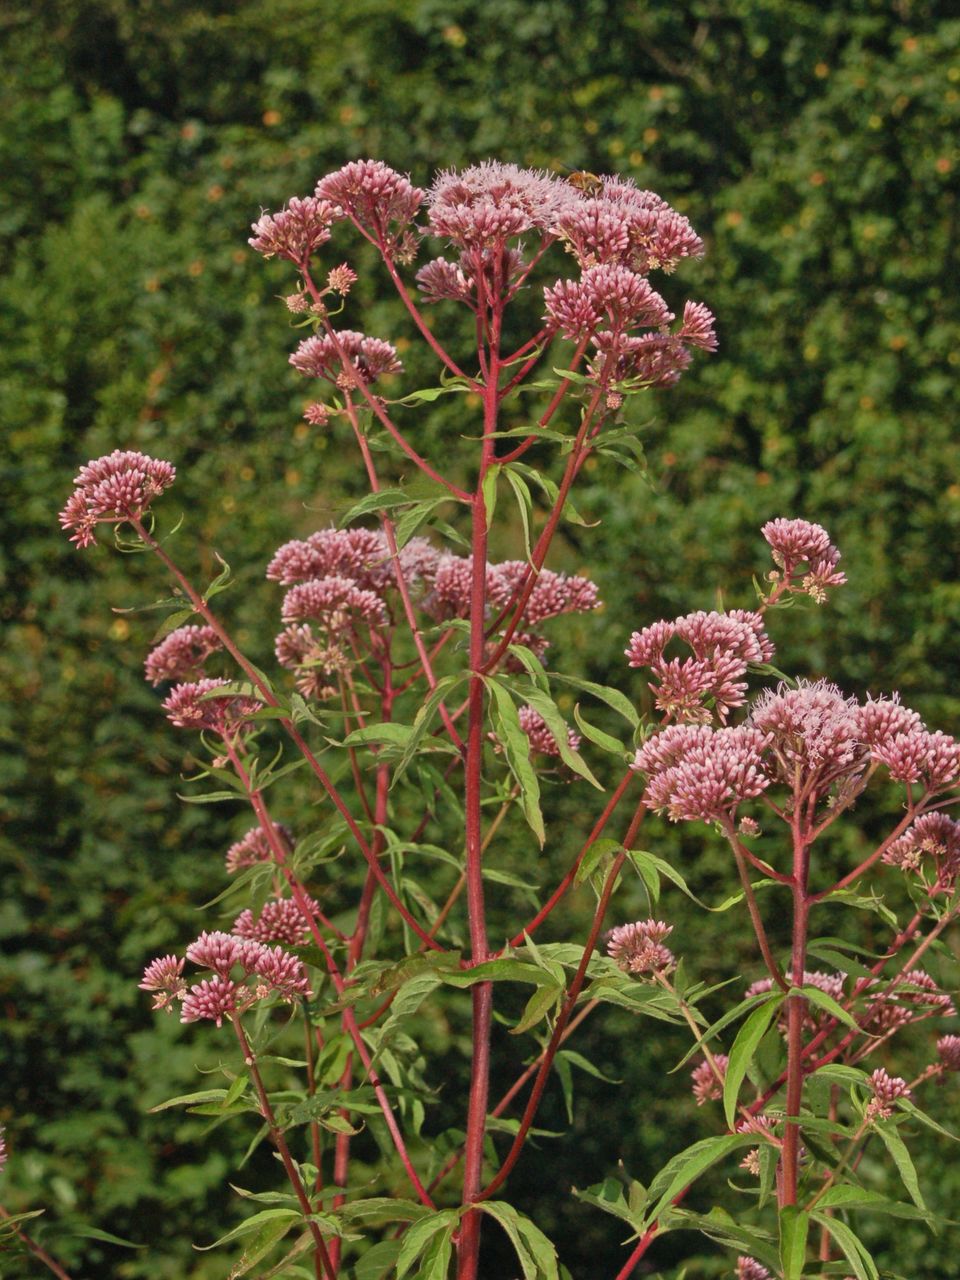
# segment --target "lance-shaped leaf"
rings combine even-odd
[[[492,694],[494,719],[497,737],[503,749],[509,767],[520,789],[521,805],[527,821],[542,847],[545,842],[545,831],[541,809],[539,781],[531,763],[529,740],[522,729],[517,708],[509,691],[496,679],[484,677],[484,683]]]
[[[740,1087],[761,1041],[785,997],[777,990],[765,1003],[754,1009],[743,1023],[731,1048],[724,1078],[723,1101],[727,1128],[733,1128]]]

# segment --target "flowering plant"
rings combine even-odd
[[[494,162],[440,175],[426,192],[379,161],[356,161],[321,179],[315,193],[255,222],[252,248],[291,263],[298,279],[285,304],[305,335],[289,362],[323,389],[304,414],[316,429],[340,430],[355,443],[370,491],[339,522],[278,548],[265,575],[285,591],[277,609],[276,659],[291,676],[274,679],[249,660],[210,601],[229,583],[229,569],[200,591],[171,556],[153,505],[175,481],[172,464],[120,449],[82,468],[60,521],[83,548],[109,523],[122,547],[153,552],[177,585],[167,621],[144,666],[151,684],[174,683],[163,704],[172,725],[199,733],[207,791],[195,799],[246,804],[256,824],[227,851],[228,901],[245,903],[233,922],[148,963],[141,984],[159,1009],[236,1041],[223,1086],[171,1101],[220,1118],[254,1114],[286,1177],[285,1192],[243,1193],[265,1205],[219,1243],[243,1242],[230,1275],[373,1276],[478,1279],[484,1222],[507,1233],[525,1280],[559,1278],[562,1268],[544,1231],[500,1194],[525,1150],[547,1082],[575,1029],[603,1003],[690,1028],[696,1101],[723,1100],[723,1131],[678,1153],[645,1188],[627,1175],[577,1194],[629,1228],[628,1252],[615,1280],[625,1280],[664,1233],[695,1227],[734,1252],[739,1278],[879,1272],[850,1220],[870,1208],[930,1220],[901,1131],[906,1123],[934,1123],[915,1102],[922,1084],[960,1067],[960,1036],[940,1035],[935,1057],[912,1082],[859,1064],[912,1024],[955,1014],[950,998],[919,964],[957,914],[960,828],[945,812],[960,781],[960,745],[888,696],[857,702],[824,680],[791,682],[775,671],[767,615],[805,598],[820,602],[845,580],[828,533],[803,519],[774,519],[762,531],[775,559],[754,609],[692,614],[647,625],[628,638],[627,665],[648,671],[654,715],[643,718],[623,691],[545,667],[555,619],[599,608],[591,580],[545,567],[562,521],[582,522],[569,495],[588,460],[632,463],[643,447],[625,409],[650,387],[669,387],[717,341],[708,308],[688,300],[679,320],[648,278],[704,251],[688,221],[656,195],[614,176],[584,185]],[[693,896],[679,869],[636,844],[647,811],[713,826],[727,842],[739,887],[722,906],[748,913],[766,973],[714,1022],[703,1012],[714,992],[684,975],[669,922],[654,917],[663,882]],[[358,274],[344,263],[318,278],[314,259],[343,225],[371,244],[440,371],[440,384],[397,395],[398,345],[336,324]],[[503,941],[489,937],[489,895],[531,889],[524,877],[548,837],[540,788],[552,779],[604,794],[574,860]],[[432,1133],[427,1117],[435,1082],[415,1033],[416,1017],[447,988],[469,1005],[469,1085],[459,1132]],[[870,784],[898,787],[903,815],[858,864],[842,871],[810,855]],[[515,1085],[496,1103],[489,1097],[496,992],[530,991],[511,1032],[535,1040]],[[443,395],[479,409],[479,432],[441,465],[415,433],[415,411]],[[891,938],[876,957],[812,935],[811,918],[825,902],[876,912]],[[686,1207],[701,1174],[734,1157],[751,1177],[741,1216]],[[585,940],[545,942],[534,936],[572,888],[592,884],[597,899]],[[905,924],[863,882],[884,863],[907,874],[916,909]],[[278,821],[276,797],[292,770],[309,773],[317,805],[291,830]],[[859,1175],[864,1149],[876,1138],[889,1154],[908,1200],[886,1197]],[[626,867],[639,873],[651,916],[608,926],[612,898]],[[577,706],[574,731],[557,699],[572,689],[618,719],[620,734],[596,726]],[[425,308],[469,317],[469,354],[452,352]],[[392,1164],[384,1187],[366,1185],[361,1133],[368,1130]],[[763,903],[791,904],[790,957],[780,956]],[[542,318],[521,340],[508,337],[535,287],[542,290]],[[517,533],[515,558],[495,563],[489,549],[497,526]],[[426,242],[445,249],[415,272],[418,302],[405,275]],[[424,884],[427,858],[446,876],[439,899]],[[782,681],[748,702],[748,676]],[[545,400],[535,420],[521,409],[530,390]],[[294,1019],[303,1039],[297,1060],[286,1049]],[[507,866],[496,856],[505,832],[512,850]],[[506,1114],[528,1084],[519,1119]],[[619,835],[606,835],[626,801]]]

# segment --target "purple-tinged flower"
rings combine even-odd
[[[223,678],[205,678],[195,682],[182,683],[175,686],[162,704],[171,722],[178,727],[213,731],[226,738],[235,736],[244,726],[250,717],[261,709],[262,703],[256,698],[232,694],[216,697],[214,691],[231,683]]]
[[[335,696],[340,691],[340,679],[351,669],[352,661],[349,655],[326,631],[315,633],[309,624],[295,624],[287,627],[276,637],[275,652],[280,665],[295,672],[297,688],[306,696],[321,700]]]
[[[288,259],[299,266],[305,266],[314,250],[330,239],[330,225],[341,213],[333,203],[313,197],[300,198],[292,197],[285,208],[276,214],[263,213],[257,222],[251,224],[254,235],[248,242],[252,248],[267,258],[278,256]]]
[[[0,1171],[1,1173],[7,1161],[8,1154],[5,1139],[5,1130],[3,1126],[0,1126]]]
[[[712,1055],[713,1063],[705,1060],[696,1067],[691,1074],[693,1095],[698,1106],[704,1105],[707,1101],[720,1099],[723,1095],[723,1081],[729,1060],[728,1054],[716,1053]],[[719,1071],[720,1079],[718,1079],[714,1067]]]
[[[869,699],[854,713],[861,739],[865,745],[871,748],[890,739],[896,735],[923,728],[920,716],[915,712],[901,705],[899,701],[899,695],[895,694],[890,698]]]
[[[330,410],[324,403],[315,401],[308,404],[303,414],[303,418],[311,425],[321,427],[326,426],[330,418]]]
[[[861,1022],[865,1030],[874,1035],[883,1035],[909,1023],[937,1016],[947,1017],[955,1015],[956,1011],[952,1000],[924,970],[915,969],[900,975],[892,986],[869,998],[867,1008]],[[871,982],[867,990],[878,985],[878,982]]]
[[[852,698],[846,698],[836,686],[824,680],[813,682],[801,681],[796,689],[792,689],[783,684],[760,695],[751,708],[749,725],[769,736],[772,775],[785,784],[815,785],[821,791],[838,778],[860,772],[866,763],[866,753],[861,741],[857,702]]]
[[[278,994],[284,1001],[290,1001],[299,996],[310,997],[312,993],[306,972],[300,960],[277,945],[273,948],[262,946],[251,970],[262,980],[257,987],[257,994],[261,997],[273,993]]]
[[[737,1260],[736,1273],[736,1280],[770,1280],[770,1273],[768,1269],[754,1259],[748,1256],[740,1255]]]
[[[62,528],[74,530],[70,540],[82,548],[95,542],[94,528],[99,523],[118,523],[142,517],[148,509],[153,499],[170,487],[175,479],[175,468],[169,463],[135,451],[117,451],[95,460],[82,467],[74,480],[76,488],[58,518]]]
[[[815,988],[839,1002],[843,997],[845,979],[843,973],[830,973],[804,970],[801,986]],[[815,1031],[828,1016],[822,1009],[808,1001],[804,1016],[804,1026]],[[749,985],[745,992],[745,998],[767,993],[772,989],[773,983],[771,978],[767,977],[756,981]],[[777,1026],[782,1034],[786,1035],[788,1026],[786,1008],[782,1007]],[[786,981],[794,986],[793,972],[788,969],[785,974]]]
[[[611,330],[602,330],[593,335],[591,340],[598,353],[588,366],[591,376],[600,383],[630,381],[648,387],[670,387],[676,385],[682,373],[690,366],[692,359],[690,352],[678,335],[669,333],[650,333],[637,336],[625,336]]]
[[[140,989],[154,993],[152,1006],[154,1010],[163,1010],[171,1014],[174,1001],[182,1000],[188,988],[182,975],[184,960],[173,955],[153,959],[145,968],[142,981],[138,985]]]
[[[583,268],[602,263],[617,263],[646,276],[653,268],[671,272],[682,258],[703,256],[703,244],[687,220],[653,192],[640,190],[630,180],[605,176],[602,180],[602,191],[593,198],[583,199],[563,211],[558,220],[558,229]]]
[[[337,631],[358,620],[375,627],[386,625],[387,615],[384,603],[374,592],[360,588],[352,579],[332,575],[299,583],[291,588],[284,597],[282,615],[284,623],[314,620],[328,630]]]
[[[304,292],[296,292],[285,296],[283,300],[289,312],[293,314],[301,314],[307,311],[310,306],[310,299]]]
[[[304,340],[289,358],[289,363],[305,375],[326,379],[342,389],[353,387],[359,381],[368,385],[382,375],[400,372],[403,367],[397,356],[396,349],[388,342],[350,330],[341,330],[322,336],[313,336]]]
[[[540,714],[528,706],[522,706],[518,712],[520,726],[528,739],[530,752],[559,757],[560,751],[553,734]],[[581,741],[580,736],[568,728],[567,733],[567,741],[571,750],[578,751]]]
[[[638,631],[632,633],[629,644],[625,652],[630,667],[654,666],[661,660],[665,647],[675,633],[675,623],[664,620],[660,620]]]
[[[152,649],[145,661],[145,673],[147,681],[155,686],[167,680],[182,680],[199,674],[207,658],[213,653],[223,648],[222,643],[212,627],[204,625],[187,625],[174,630]]]
[[[649,777],[669,771],[695,750],[705,747],[713,733],[707,726],[683,724],[669,726],[648,738],[637,751],[631,767],[634,771],[646,773]]]
[[[291,541],[280,547],[269,564],[266,576],[285,585],[328,576],[338,576],[352,579],[358,587],[381,594],[387,589],[397,585],[395,564],[384,533],[359,527],[343,530],[330,528],[317,531],[304,541]],[[426,538],[412,538],[399,552],[400,566],[408,586],[413,587],[432,580],[440,555]]]
[[[394,246],[417,214],[424,199],[424,191],[413,186],[409,179],[380,161],[368,159],[351,162],[319,180],[315,195],[340,207],[344,215],[353,219],[376,239],[385,241]]]
[[[202,968],[208,968],[223,978],[229,977],[231,970],[238,962],[241,953],[239,940],[233,935],[218,931],[209,932],[203,931],[199,938],[188,946],[185,957]]]
[[[277,942],[300,946],[306,940],[310,927],[296,900],[278,898],[266,903],[257,917],[248,909],[242,912],[233,923],[232,931],[235,936],[263,943]],[[312,908],[317,904],[309,899]]]
[[[439,257],[424,265],[418,272],[415,278],[425,302],[435,302],[447,300],[469,302],[473,299],[474,282],[471,276],[461,265],[447,261],[444,257]]]
[[[342,296],[346,296],[358,278],[357,274],[348,264],[344,263],[329,272],[327,278],[327,287],[333,292],[338,293]]]
[[[572,612],[588,612],[600,606],[597,586],[583,575],[570,575],[541,568],[524,610],[523,622],[533,628],[550,618]],[[492,603],[499,609],[505,606],[519,593],[520,585],[532,570],[527,561],[507,561],[494,565],[488,590]]]
[[[871,757],[888,767],[891,778],[908,784],[921,783],[926,791],[935,791],[954,783],[960,773],[960,744],[954,738],[940,732],[929,732],[918,727],[903,733],[897,733],[872,747]]]
[[[937,1050],[940,1063],[946,1071],[955,1072],[960,1071],[960,1036],[954,1035],[947,1035],[937,1039]]]
[[[825,600],[827,587],[842,585],[846,582],[845,574],[836,568],[841,553],[832,544],[828,533],[819,525],[800,519],[778,518],[764,525],[761,531],[772,550],[773,558],[790,590],[805,593],[819,603]],[[807,571],[798,583],[793,580],[804,565]]]
[[[756,1115],[751,1115],[738,1121],[735,1126],[736,1133],[741,1134],[747,1133],[759,1136],[764,1139],[764,1145],[780,1145],[773,1132],[775,1125],[773,1120],[765,1114],[761,1113]],[[740,1166],[756,1177],[760,1176],[761,1169],[760,1162],[760,1146],[747,1152],[740,1162]]]
[[[675,765],[649,777],[645,797],[650,807],[667,812],[671,820],[700,820],[708,822],[732,819],[738,805],[745,800],[758,797],[770,783],[763,766],[762,753],[766,743],[765,735],[747,726],[706,731],[702,742],[689,748]]]
[[[662,942],[672,931],[672,927],[664,922],[649,919],[615,927],[609,934],[607,940],[608,955],[625,971],[634,974],[665,973],[674,968],[676,964],[675,956]]]
[[[214,1021],[218,1027],[222,1026],[223,1020],[237,1009],[237,997],[245,990],[232,981],[219,976],[215,976],[191,987],[183,1002],[180,1022],[187,1023],[207,1019]]]
[[[274,856],[266,835],[260,826],[255,826],[229,847],[225,860],[226,870],[232,874],[239,870],[259,863],[272,861]],[[294,842],[292,832],[281,824],[274,824],[281,840],[291,850]]]
[[[760,664],[769,662],[775,652],[766,632],[761,615],[746,610],[736,610],[728,613],[698,611],[676,619],[674,626],[676,635],[690,646],[697,658],[704,659],[715,657],[718,652],[728,652],[746,663]]]
[[[635,327],[660,328],[673,320],[674,316],[661,296],[655,292],[644,277],[624,266],[613,264],[602,264],[585,270],[579,283],[561,279],[552,289],[545,289],[547,318],[569,338],[575,340],[591,336],[603,325],[615,333],[622,334]]]
[[[689,300],[685,302],[682,324],[676,336],[686,345],[696,347],[709,353],[715,352],[718,346],[715,329],[715,319],[711,311],[702,303]]]
[[[930,812],[919,817],[883,854],[882,862],[898,867],[905,872],[918,872],[925,857],[931,858],[937,871],[933,891],[952,889],[960,872],[960,823],[939,812]]]
[[[429,233],[448,239],[463,249],[478,250],[503,247],[508,239],[532,230],[544,236],[552,235],[559,215],[580,200],[574,189],[554,175],[494,161],[486,161],[459,172],[447,171],[439,174],[427,195]]]
[[[882,1068],[878,1068],[871,1075],[869,1083],[873,1091],[873,1097],[868,1104],[865,1114],[866,1118],[872,1120],[887,1118],[893,1114],[895,1101],[901,1098],[910,1098],[911,1091],[905,1080],[899,1077],[892,1077]]]
[[[462,557],[450,554],[442,554],[437,562],[429,592],[422,601],[422,609],[436,621],[467,617],[470,611],[471,602],[473,567],[472,556]],[[498,586],[498,568],[488,564],[486,570],[486,587],[488,603],[492,593]]]

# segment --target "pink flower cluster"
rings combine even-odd
[[[7,1160],[7,1151],[5,1139],[5,1131],[2,1125],[0,1127],[0,1172],[2,1172]]]
[[[697,1105],[702,1106],[708,1101],[721,1099],[723,1092],[723,1080],[729,1061],[728,1055],[716,1052],[713,1056],[713,1064],[705,1059],[691,1072],[692,1090]],[[718,1070],[720,1079],[716,1078]]]
[[[521,728],[528,738],[530,752],[550,756],[559,756],[560,752],[556,739],[539,713],[529,706],[519,707],[518,716]],[[573,730],[567,729],[567,742],[571,750],[575,751],[579,749],[581,739]]]
[[[771,1280],[771,1274],[768,1269],[754,1259],[748,1256],[740,1255],[737,1260],[735,1280]]]
[[[118,523],[141,518],[147,511],[153,499],[170,487],[175,479],[175,468],[169,463],[135,451],[116,451],[86,464],[74,479],[75,489],[59,516],[59,521],[64,530],[73,530],[70,540],[82,548],[95,543],[95,526],[100,523]]]
[[[826,599],[826,588],[845,584],[845,574],[836,568],[841,554],[832,544],[829,535],[822,526],[799,519],[778,518],[765,524],[761,531],[772,550],[774,560],[780,571],[770,574],[771,579],[780,584],[779,590],[806,594],[819,603]]]
[[[305,266],[315,249],[330,239],[330,224],[342,214],[335,204],[313,197],[301,198],[293,197],[281,212],[274,214],[263,213],[257,222],[252,224],[253,235],[248,242],[252,248],[266,257],[280,256],[288,259],[300,267]]]
[[[930,812],[919,817],[898,840],[892,843],[883,855],[883,861],[906,872],[919,873],[926,859],[932,860],[934,871],[930,892],[952,892],[960,872],[960,823],[939,812]]]
[[[187,948],[186,958],[202,968],[212,971],[213,976],[189,987],[183,975],[184,960],[171,955],[154,959],[145,970],[140,988],[154,993],[154,1008],[172,1012],[174,1003],[181,1003],[181,1021],[186,1023],[209,1018],[220,1027],[225,1017],[242,1012],[258,1001],[274,995],[287,1002],[311,995],[309,980],[300,959],[278,947],[268,947],[258,941],[238,938],[222,932],[205,932]],[[235,980],[232,975],[239,972],[240,976]]]
[[[739,804],[760,795],[769,784],[763,762],[764,736],[750,727],[714,729],[699,725],[674,725],[653,736],[637,752],[631,768],[648,775],[645,798],[649,807],[667,812],[671,820],[731,821]]]
[[[905,1080],[899,1077],[892,1077],[882,1068],[878,1068],[872,1074],[869,1082],[874,1095],[868,1104],[864,1117],[873,1120],[887,1118],[893,1114],[896,1101],[901,1098],[910,1098],[911,1091]]]
[[[607,936],[607,954],[625,971],[636,975],[665,973],[674,968],[676,964],[675,955],[664,945],[664,940],[672,931],[672,927],[664,922],[648,919],[615,927]]]
[[[954,1072],[960,1072],[960,1036],[954,1035],[947,1035],[937,1039],[937,1048],[939,1060],[944,1070]]]
[[[419,211],[424,199],[424,191],[413,186],[409,179],[380,161],[367,159],[351,162],[318,181],[315,193],[318,199],[327,201],[339,207],[338,216],[348,218],[383,248],[391,249],[403,241],[404,234]]]
[[[166,681],[187,679],[200,673],[207,658],[224,646],[212,627],[204,625],[186,625],[178,628],[171,632],[151,650],[145,661],[145,675],[149,683],[156,686]]]
[[[232,694],[217,696],[215,691],[230,684],[225,678],[204,678],[198,681],[182,683],[175,686],[162,704],[171,723],[178,727],[211,731],[226,739],[234,739],[244,728],[252,715],[261,709],[262,704],[256,698]]]
[[[555,175],[495,161],[487,161],[459,172],[453,170],[440,173],[427,194],[428,233],[446,239],[464,251],[502,249],[508,240],[533,231],[545,238],[555,236],[558,221],[564,212],[573,208],[581,198],[574,189]]]
[[[273,861],[273,853],[266,835],[259,825],[249,830],[244,836],[229,847],[225,859],[226,872],[232,874],[244,868],[263,862]],[[281,824],[275,824],[280,838],[287,848],[292,849],[294,841],[292,832]]]
[[[276,898],[265,903],[257,916],[249,908],[240,913],[233,922],[232,933],[238,937],[260,943],[281,942],[291,945],[303,945],[310,932],[309,922],[294,899]],[[313,909],[317,904],[310,898],[309,904]]]
[[[369,384],[382,375],[400,372],[403,367],[397,356],[396,349],[388,342],[350,330],[331,331],[323,336],[316,335],[303,340],[288,361],[302,374],[326,380],[343,389],[348,389],[360,383]]]
[[[729,710],[744,703],[747,685],[744,677],[750,664],[758,665],[770,662],[774,651],[759,614],[741,610],[723,614],[698,611],[670,622],[662,620],[632,634],[626,653],[630,667],[650,667],[655,681],[651,686],[657,707],[666,719],[697,723],[709,722],[714,711],[721,722],[725,721]],[[666,646],[676,638],[692,649],[693,658],[665,658]]]

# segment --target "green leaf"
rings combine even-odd
[[[525,556],[529,563],[532,558],[532,545],[531,530],[533,507],[531,494],[525,481],[516,472],[516,464],[508,464],[503,468],[503,472],[515,495],[520,515],[523,532]]]
[[[904,1187],[914,1204],[925,1214],[929,1215],[929,1210],[922,1195],[916,1170],[909,1152],[895,1125],[888,1121],[878,1121],[874,1126],[876,1132],[886,1147],[896,1166]]]
[[[756,1146],[756,1135],[746,1134],[735,1134],[712,1137],[698,1141],[673,1157],[656,1176],[650,1184],[649,1199],[655,1202],[645,1215],[644,1228],[649,1227],[659,1216],[677,1194],[692,1184],[698,1177],[734,1151],[749,1146]]]
[[[483,1201],[477,1207],[499,1222],[508,1236],[517,1254],[525,1280],[559,1280],[556,1250],[544,1233],[531,1221],[506,1202],[494,1201]]]
[[[763,1037],[784,1000],[783,994],[778,991],[771,994],[765,1003],[753,1009],[739,1030],[730,1052],[724,1079],[723,1100],[725,1117],[728,1128],[733,1128],[740,1088],[752,1060]]]
[[[815,1005],[828,1013],[837,1020],[856,1032],[862,1032],[862,1029],[853,1017],[832,997],[818,988],[805,985],[799,990],[811,1005]],[[797,988],[792,988],[790,993],[797,994]]]
[[[226,1089],[212,1089],[175,1097],[167,1100],[148,1109],[149,1114],[159,1112],[177,1106],[185,1106],[214,1101],[222,1102],[226,1095]]]
[[[387,1280],[387,1276],[391,1273],[397,1260],[401,1245],[400,1240],[389,1240],[379,1242],[365,1252],[361,1258],[354,1264],[354,1272],[355,1280]]]
[[[555,985],[555,980],[549,972],[537,965],[508,957],[484,962],[463,970],[442,972],[441,976],[444,983],[457,987],[464,988],[486,981],[513,981],[531,983],[537,986]]]
[[[451,1232],[459,1219],[460,1214],[459,1210],[443,1210],[429,1215],[414,1223],[403,1235],[396,1263],[396,1280],[401,1280],[420,1257],[431,1240],[441,1232]]]
[[[593,873],[602,861],[622,851],[622,845],[616,840],[609,837],[602,837],[595,841],[586,852],[577,867],[574,877],[574,884],[577,886],[585,882]]]
[[[452,1238],[453,1228],[452,1226],[434,1236],[422,1253],[418,1275],[418,1280],[446,1280],[452,1255]]]
[[[395,527],[395,534],[398,550],[403,548],[429,518],[435,509],[447,502],[452,500],[452,494],[420,501],[412,506],[397,519]]]
[[[82,1227],[70,1231],[70,1235],[99,1241],[130,1249],[144,1249],[149,1246],[130,1241],[98,1228],[94,1227]]]
[[[570,747],[568,735],[569,728],[554,700],[548,694],[538,688],[518,689],[518,695],[536,712],[541,716],[554,739],[561,758],[566,765],[600,791],[604,789],[577,751]]]
[[[361,516],[410,504],[416,499],[404,489],[396,488],[387,488],[375,493],[370,493],[351,506],[340,519],[340,527],[345,527]]]
[[[869,1252],[850,1227],[839,1218],[831,1217],[813,1210],[810,1215],[811,1219],[826,1229],[836,1242],[852,1268],[857,1280],[879,1280],[878,1270]]]
[[[420,743],[423,739],[440,704],[455,687],[467,678],[465,673],[444,677],[439,681],[417,713],[402,755],[395,769],[391,786],[395,786],[408,767]]]
[[[280,1241],[288,1234],[296,1219],[286,1221],[280,1220],[262,1225],[255,1238],[245,1247],[241,1257],[231,1270],[229,1280],[236,1280],[245,1275],[275,1248]],[[306,1232],[307,1238],[312,1240],[312,1233]]]
[[[493,464],[485,472],[481,486],[481,492],[484,506],[487,531],[491,527],[496,510],[497,500],[497,484],[501,469],[499,465]]]
[[[574,720],[583,736],[604,750],[622,759],[628,758],[629,753],[625,745],[619,740],[587,721],[580,711],[579,702],[574,707]]]
[[[286,1223],[286,1230],[296,1221],[302,1221],[302,1215],[299,1210],[284,1208],[262,1210],[207,1246],[193,1245],[199,1251],[209,1251],[233,1240],[260,1230],[268,1224],[272,1224],[279,1228],[281,1224]]]
[[[537,989],[531,996],[520,1019],[514,1027],[510,1029],[510,1035],[517,1035],[527,1031],[540,1022],[550,1011],[564,992],[564,986],[546,985]]]
[[[640,727],[640,717],[630,701],[617,689],[556,672],[549,672],[551,679],[560,681],[590,694],[606,704],[628,721],[635,730]]]
[[[780,1257],[784,1280],[798,1280],[802,1274],[806,1257],[806,1248],[809,1225],[809,1215],[794,1204],[781,1209],[779,1215],[780,1237]]]
[[[820,1209],[835,1208],[864,1211],[875,1210],[891,1216],[919,1220],[930,1220],[928,1214],[915,1206],[899,1201],[893,1201],[880,1193],[867,1188],[846,1184],[831,1186],[816,1203]]]
[[[517,709],[510,693],[498,680],[484,676],[484,683],[493,696],[496,733],[502,746],[510,769],[520,789],[521,803],[525,818],[536,836],[541,847],[545,842],[545,831],[540,805],[540,793],[539,782],[530,760],[529,741],[521,726]]]
[[[365,1198],[348,1203],[336,1211],[336,1216],[348,1223],[363,1223],[368,1226],[378,1226],[399,1222],[412,1222],[423,1218],[429,1211],[420,1203],[410,1200],[385,1196]]]
[[[215,550],[213,556],[222,567],[221,571],[211,583],[203,594],[204,603],[208,601],[231,585],[230,577],[231,573],[230,566]]]
[[[362,727],[352,731],[343,740],[340,746],[349,747],[360,745],[387,743],[402,747],[406,745],[413,730],[412,726],[402,724],[394,722],[383,722]]]

